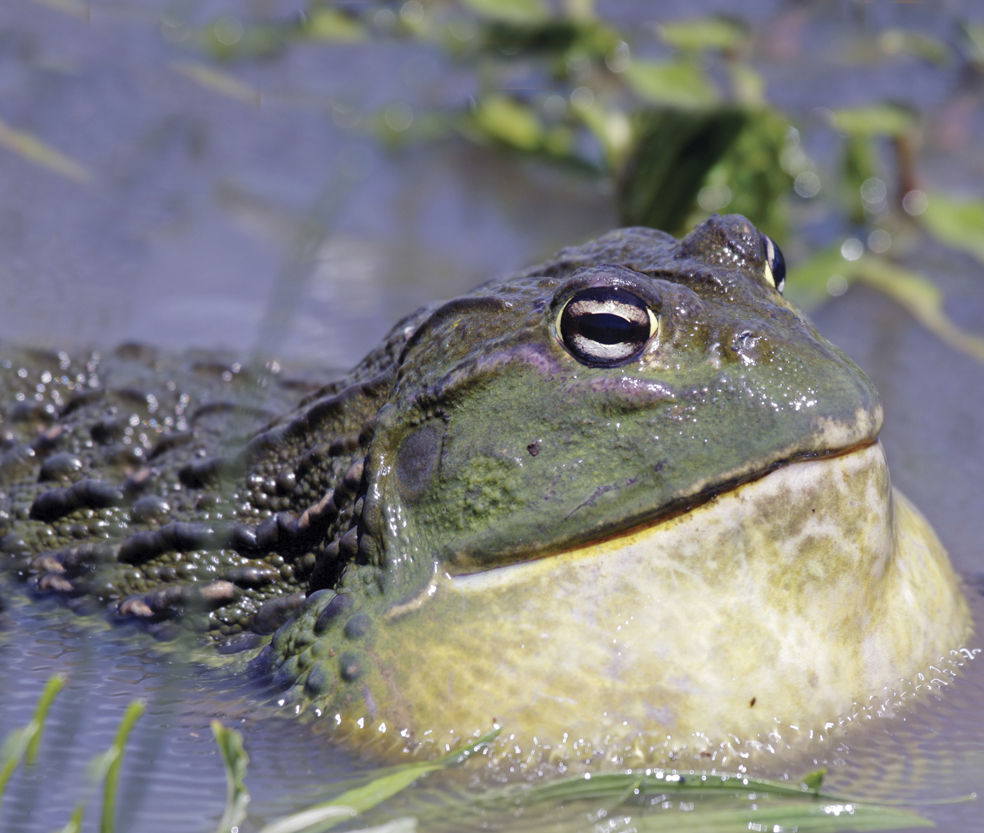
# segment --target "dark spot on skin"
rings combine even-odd
[[[312,667],[305,682],[305,691],[310,696],[317,696],[325,693],[330,690],[335,681],[334,677],[324,664],[319,662]]]
[[[365,635],[369,630],[371,626],[371,620],[367,613],[362,612],[355,615],[348,622],[345,627],[344,633],[346,638],[351,639],[356,639]]]
[[[30,510],[30,519],[51,522],[57,520],[80,508],[99,509],[120,505],[124,499],[123,492],[113,484],[95,480],[83,480],[67,488],[56,488],[44,492],[35,499]]]
[[[292,471],[284,471],[277,477],[275,485],[277,494],[281,496],[286,496],[292,494],[296,486],[296,474]]]
[[[350,597],[345,594],[338,594],[332,599],[318,617],[314,627],[314,631],[316,635],[320,635],[330,628],[336,618],[341,614],[352,607],[353,603]]]
[[[273,683],[278,690],[284,691],[291,687],[297,679],[298,673],[298,663],[296,657],[290,657],[277,669],[273,679]]]
[[[757,699],[757,697],[753,697],[750,702],[750,707],[754,707],[756,703]]]
[[[250,588],[258,587],[272,583],[280,577],[279,572],[267,566],[255,566],[254,565],[233,568],[226,571],[223,577],[227,580],[239,586]]]
[[[402,442],[397,456],[396,471],[401,493],[408,498],[416,498],[426,490],[437,468],[443,445],[443,429],[432,422],[419,427]]]
[[[31,552],[31,548],[23,538],[14,533],[10,533],[0,538],[0,552],[14,555],[23,554],[27,554]]]
[[[212,457],[194,461],[180,468],[178,474],[180,482],[188,488],[201,488],[212,485],[225,478],[231,478],[239,473],[241,466],[240,461],[221,457]]]
[[[358,552],[358,529],[354,527],[338,540],[340,554],[350,557],[355,556]]]
[[[208,549],[221,542],[225,536],[217,532],[211,524],[182,522],[175,521],[164,525],[157,530],[137,532],[121,543],[118,559],[124,563],[140,564],[156,556],[170,551],[185,552]]]
[[[113,418],[107,418],[93,425],[89,432],[94,441],[101,445],[108,445],[123,436],[126,426],[122,420]]]
[[[167,500],[158,496],[149,496],[136,501],[133,506],[131,511],[133,519],[138,522],[144,522],[156,518],[165,517],[171,512],[171,507]]]
[[[527,450],[531,456],[536,457],[539,453],[539,446],[537,442],[533,442],[527,446]]]
[[[343,679],[348,682],[353,682],[361,676],[362,672],[362,666],[358,657],[354,654],[350,652],[345,652],[339,658],[339,662],[340,672]]]
[[[81,470],[83,466],[82,460],[75,455],[67,453],[60,453],[48,458],[42,466],[38,478],[41,482],[66,478]]]
[[[293,594],[288,596],[280,596],[270,599],[263,604],[254,616],[251,624],[254,632],[261,635],[272,634],[287,621],[290,616],[304,601],[304,594]]]

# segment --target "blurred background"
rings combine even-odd
[[[137,341],[174,349],[201,347],[343,371],[369,350],[401,315],[625,223],[652,225],[680,235],[710,213],[742,212],[780,243],[790,268],[786,292],[871,375],[886,401],[885,433],[894,480],[922,508],[947,544],[978,606],[977,582],[984,569],[984,152],[984,5],[974,0],[753,0],[740,4],[718,0],[409,0],[405,2],[273,0],[5,0],[0,8],[0,343],[79,350]],[[77,763],[107,744],[129,698],[143,693],[154,705],[141,724],[122,820],[145,829],[212,829],[222,809],[223,777],[206,721],[233,708],[202,680],[174,682],[159,661],[112,635],[89,633],[72,619],[15,605],[0,640],[1,731],[25,723],[48,674],[66,668],[90,711],[61,717]],[[911,799],[962,795],[984,787],[984,674],[973,665],[941,702],[844,750],[817,753],[842,788],[881,775],[889,794]],[[253,753],[254,808],[272,814],[351,770],[347,755],[299,726],[242,718]],[[66,761],[7,796],[0,831],[63,824],[78,797],[49,787],[82,781]],[[963,829],[980,815],[973,803],[923,809],[945,829]]]
[[[445,297],[623,223],[648,224],[680,234],[710,212],[742,212],[781,243],[792,266],[820,265],[821,275],[790,282],[793,296],[811,305],[846,290],[866,258],[875,272],[938,239],[982,256],[981,72],[984,67],[983,10],[975,2],[751,2],[734,15],[734,3],[499,0],[388,3],[309,0],[8,0],[0,18],[0,337],[63,347],[139,340],[161,345],[257,349],[347,367],[373,345],[396,318],[437,297]]]

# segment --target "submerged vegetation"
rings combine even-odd
[[[50,678],[40,697],[32,720],[25,726],[10,733],[0,747],[0,820],[2,820],[2,802],[9,783],[17,767],[31,767],[37,762],[45,723],[55,699],[68,683],[66,675],[58,674]],[[137,699],[126,708],[113,742],[108,749],[91,760],[88,770],[88,779],[91,785],[90,795],[102,789],[102,809],[98,828],[101,833],[113,833],[115,826],[116,801],[121,767],[125,748],[133,728],[144,710],[144,701]],[[76,833],[81,830],[89,800],[88,796],[81,800],[59,833]]]

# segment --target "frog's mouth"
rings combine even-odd
[[[691,510],[543,558],[456,577],[440,571],[419,599],[388,611],[387,618],[400,618],[399,627],[380,627],[373,648],[388,681],[412,718],[414,736],[461,738],[492,721],[504,727],[503,747],[527,763],[534,752],[593,761],[688,755],[716,749],[781,749],[780,742],[829,728],[883,697],[894,705],[902,684],[965,639],[970,617],[943,549],[923,518],[891,489],[882,446],[876,442],[839,455],[797,460],[719,494]]]
[[[491,566],[460,562],[442,565],[443,577],[464,592],[475,592],[525,581],[557,566],[581,561],[588,563],[598,559],[636,559],[641,553],[658,560],[667,554],[666,542],[685,521],[696,533],[684,557],[695,561],[688,569],[703,569],[696,559],[706,556],[705,532],[713,527],[719,537],[723,529],[744,534],[751,530],[764,533],[771,544],[779,543],[795,550],[806,537],[816,534],[816,527],[838,528],[850,525],[844,507],[856,506],[861,513],[878,512],[870,481],[874,477],[889,480],[881,442],[876,440],[823,456],[813,455],[776,464],[763,471],[713,488],[661,510],[657,517],[577,546],[531,558]],[[831,538],[829,546],[844,546],[849,540],[845,537]],[[890,501],[882,499],[887,511]]]

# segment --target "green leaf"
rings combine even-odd
[[[820,793],[818,778],[822,780],[823,770],[813,772],[798,781],[782,781],[757,778],[735,773],[710,773],[698,771],[663,771],[647,772],[631,771],[613,772],[571,777],[532,787],[509,788],[495,795],[499,797],[508,795],[526,803],[552,803],[579,800],[613,799],[638,792],[646,794],[662,792],[712,794],[719,793],[752,792],[791,797],[807,795],[830,799],[836,797]]]
[[[260,106],[260,91],[242,82],[230,74],[220,71],[203,64],[189,61],[179,61],[171,64],[169,69],[184,76],[195,83],[204,88],[249,105]]]
[[[234,35],[222,29],[223,17],[202,29],[197,33],[200,44],[218,59],[225,60],[264,57],[269,57],[281,53],[303,31],[295,25],[249,25]]]
[[[420,777],[428,773],[462,763],[492,742],[499,733],[499,729],[495,729],[458,750],[433,761],[417,762],[397,767],[365,784],[348,790],[330,801],[313,805],[307,809],[276,821],[262,829],[261,833],[318,833],[332,827],[353,816],[371,809],[405,789]]]
[[[144,700],[135,700],[127,707],[111,747],[100,759],[99,768],[105,767],[105,780],[103,792],[103,803],[100,827],[100,833],[113,833],[115,826],[115,810],[120,768],[126,743],[136,722],[145,710]]]
[[[966,24],[962,27],[969,49],[968,59],[979,66],[984,65],[984,25],[974,25]]]
[[[826,768],[822,768],[809,773],[802,778],[800,782],[804,788],[814,793],[819,794],[825,777],[827,772]]]
[[[212,720],[210,725],[221,755],[226,772],[227,786],[227,797],[223,815],[216,829],[216,833],[228,833],[234,827],[238,827],[246,817],[250,796],[244,782],[249,762],[249,757],[244,748],[242,736],[238,731],[224,727],[219,720]]]
[[[806,308],[815,307],[829,296],[827,288],[832,277],[838,276],[848,283],[860,281],[896,301],[924,326],[952,348],[984,364],[984,337],[963,330],[945,314],[943,294],[936,285],[921,275],[904,269],[884,256],[866,254],[855,261],[844,260],[838,247],[834,246],[819,253],[790,269],[787,276],[787,294],[795,303]]]
[[[637,60],[632,60],[622,76],[630,87],[643,98],[653,103],[681,107],[698,108],[715,104],[720,96],[697,64],[686,60],[667,63]]]
[[[843,257],[838,244],[815,253],[805,260],[788,269],[785,291],[785,295],[795,304],[807,310],[815,308],[831,297],[828,287],[832,278],[838,277],[848,284],[854,280],[857,267],[857,261],[848,261]]]
[[[541,23],[550,17],[549,8],[543,0],[463,0],[464,4],[482,16],[496,20],[516,24],[530,25]]]
[[[32,766],[36,760],[44,726],[51,706],[56,696],[60,693],[67,683],[67,675],[59,673],[49,678],[38,702],[31,723],[37,727],[27,746],[25,754],[25,763]]]
[[[366,31],[361,21],[336,9],[324,7],[319,7],[311,11],[309,16],[300,30],[300,36],[314,40],[328,42],[357,42],[366,39]]]
[[[51,705],[58,694],[65,686],[67,679],[65,674],[54,674],[48,681],[39,699],[33,716],[27,725],[10,733],[0,749],[0,801],[1,803],[8,782],[19,763],[23,761],[28,765],[33,765],[36,759],[43,730]]]
[[[573,110],[576,115],[597,139],[604,149],[607,168],[611,172],[619,171],[633,148],[633,126],[628,116],[621,110],[610,110],[603,108],[596,97],[589,105],[574,106]]]
[[[69,820],[64,827],[58,830],[57,833],[80,833],[85,807],[85,803],[83,800],[76,808],[73,812]]]
[[[917,124],[916,117],[911,111],[900,106],[886,103],[856,108],[833,110],[832,119],[835,128],[848,136],[869,138],[879,136],[895,137],[910,132]]]
[[[747,64],[732,62],[727,65],[731,75],[732,85],[734,92],[735,100],[747,106],[762,106],[766,104],[765,89],[765,80],[763,76]]]
[[[875,137],[863,135],[850,135],[845,139],[843,169],[844,197],[853,223],[860,225],[866,220],[861,190],[862,186],[867,180],[878,177],[882,172]]]
[[[660,28],[664,42],[675,48],[687,51],[693,51],[713,49],[725,50],[734,48],[748,41],[748,35],[746,29],[735,21],[719,17],[713,17],[700,20],[682,21],[663,24]]]
[[[544,130],[535,112],[528,106],[506,95],[495,94],[484,97],[471,114],[472,125],[483,135],[514,148],[526,151],[532,151],[541,147],[544,141]]]
[[[576,776],[541,785],[514,785],[490,792],[469,803],[473,811],[476,805],[491,811],[507,810],[526,819],[525,829],[537,829],[538,812],[550,814],[551,830],[581,830],[582,810],[594,815],[602,807],[611,818],[616,811],[625,828],[641,831],[697,831],[704,833],[786,829],[817,833],[853,830],[885,830],[933,825],[916,813],[892,807],[858,802],[820,792],[824,770],[817,770],[798,780],[778,781],[735,774],[688,771],[627,771]],[[662,808],[652,812],[652,797],[676,797],[690,805],[685,812]],[[470,810],[469,804],[441,810],[442,818],[463,816]],[[566,815],[557,818],[558,808]]]
[[[742,214],[761,230],[780,242],[786,237],[789,212],[784,197],[793,185],[793,177],[782,164],[784,154],[789,146],[791,125],[785,115],[770,108],[756,107],[745,110],[746,116],[743,128],[707,175],[704,184],[717,187],[726,186],[732,198],[724,205],[707,207],[700,215],[688,218],[684,225],[694,225],[716,210]]]
[[[18,155],[27,161],[81,183],[89,181],[92,177],[91,170],[51,147],[30,133],[14,129],[0,120],[0,146]]]
[[[268,825],[261,829],[261,833],[317,833],[330,829],[343,821],[359,814],[354,808],[334,804],[314,805],[307,809],[290,815]]]
[[[879,44],[884,52],[891,54],[904,53],[912,54],[939,66],[947,64],[953,59],[953,54],[946,44],[936,39],[926,35],[900,29],[890,29],[883,32],[879,38]]]
[[[662,833],[666,831],[694,831],[698,833],[745,833],[749,830],[794,830],[800,833],[839,833],[845,831],[897,830],[918,827],[934,827],[932,822],[913,812],[889,807],[854,803],[838,804],[796,801],[749,808],[667,813],[632,817],[633,827],[640,833]]]
[[[632,151],[619,177],[618,202],[622,222],[627,225],[644,225],[672,232],[679,231],[692,207],[709,171],[728,150],[741,133],[746,121],[746,112],[735,108],[702,110],[668,109],[639,111],[635,118],[635,138]]]
[[[962,330],[944,313],[942,292],[924,276],[905,270],[883,257],[867,255],[860,259],[857,278],[893,299],[905,308],[924,326],[952,348],[984,364],[984,337]]]
[[[944,243],[969,252],[984,264],[984,201],[971,199],[961,200],[940,192],[934,192],[927,195],[927,207],[919,217],[929,232]]]

